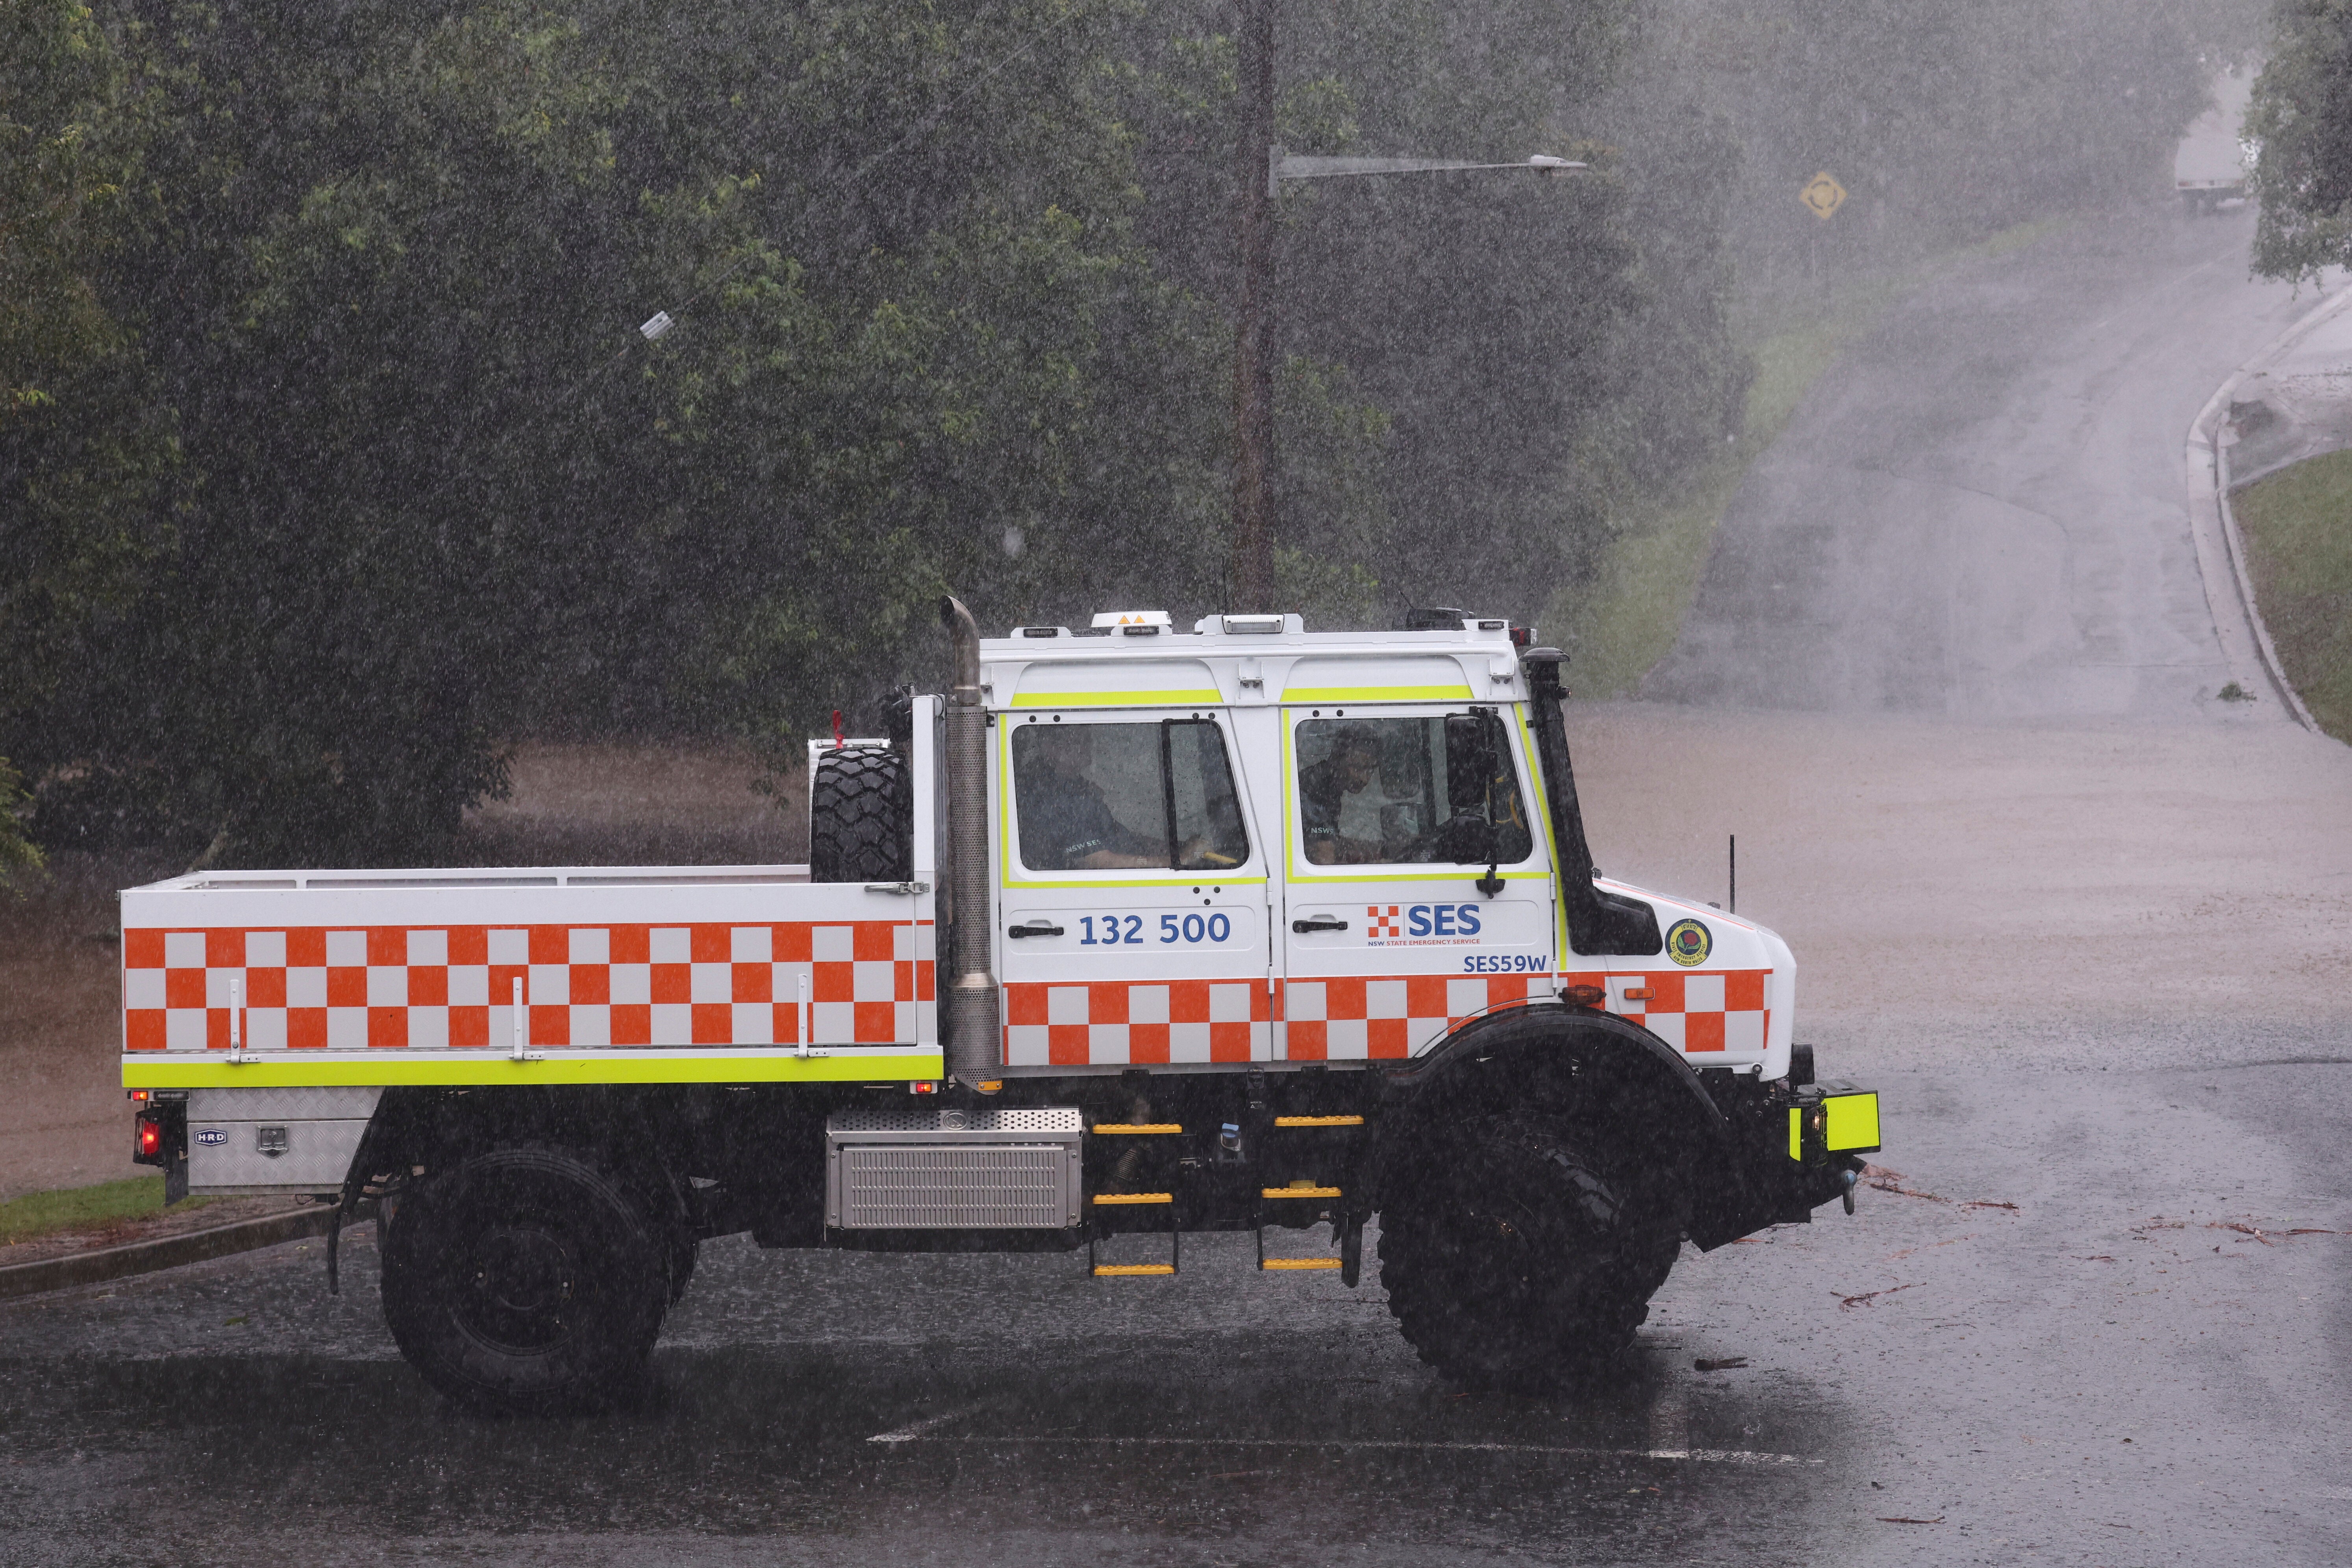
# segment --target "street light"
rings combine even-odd
[[[1272,448],[1273,204],[1280,181],[1432,173],[1516,170],[1556,176],[1585,171],[1586,164],[1539,153],[1521,163],[1496,163],[1414,157],[1287,156],[1271,142],[1274,121],[1273,0],[1239,0],[1239,246],[1235,381],[1236,457],[1232,516],[1231,609],[1274,612],[1273,545],[1270,509]]]
[[[1588,164],[1544,154],[1533,154],[1523,162],[1487,163],[1411,157],[1312,156],[1287,154],[1275,147],[1268,161],[1268,195],[1275,195],[1279,181],[1338,178],[1404,174],[1513,170],[1555,175],[1587,170]]]

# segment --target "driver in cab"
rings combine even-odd
[[[1383,843],[1348,836],[1341,831],[1341,820],[1348,799],[1372,787],[1380,773],[1380,745],[1371,725],[1349,724],[1340,730],[1327,758],[1299,770],[1302,827],[1307,858],[1315,865],[1378,863],[1390,858]]]
[[[1112,810],[1100,786],[1088,775],[1094,761],[1094,726],[1082,724],[1035,731],[1032,758],[1039,765],[1021,768],[1017,792],[1022,858],[1032,869],[1081,869],[1169,866],[1165,838],[1148,838],[1128,827]]]

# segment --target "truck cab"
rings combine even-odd
[[[980,646],[991,722],[991,861],[999,910],[991,935],[1005,1006],[1003,1066],[1009,1070],[1191,1064],[1402,1062],[1422,1055],[1466,1021],[1583,986],[1704,1068],[1763,1079],[1785,1079],[1791,1044],[1794,959],[1776,934],[1718,910],[1598,881],[1612,898],[1649,907],[1662,928],[1649,952],[1578,952],[1570,939],[1519,654],[1505,620],[1465,618],[1458,629],[1372,634],[1309,634],[1294,616],[1205,616],[1186,637],[1140,616],[1093,637],[1037,626]]]

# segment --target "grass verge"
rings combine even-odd
[[[1667,496],[1634,499],[1614,507],[1619,533],[1591,581],[1563,589],[1547,605],[1543,624],[1556,627],[1572,654],[1571,684],[1580,697],[1606,698],[1630,695],[1644,674],[1672,647],[1693,600],[1717,528],[1749,465],[1782,434],[1802,400],[1851,342],[1877,324],[1895,304],[1952,266],[2011,254],[2063,228],[2074,220],[2057,216],[2012,226],[1969,247],[1944,252],[1910,268],[1845,285],[1808,309],[1783,307],[1748,344],[1755,367],[1738,437]]]
[[[147,1218],[163,1213],[163,1176],[159,1173],[91,1186],[31,1194],[0,1204],[0,1246],[35,1240],[68,1231],[101,1228],[123,1222]],[[194,1199],[180,1206],[179,1213],[202,1205],[209,1200]]]
[[[2263,479],[2232,497],[2232,506],[2245,545],[2253,590],[2285,675],[2323,731],[2339,740],[2352,742],[2352,450],[2309,458]]]

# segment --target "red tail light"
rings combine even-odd
[[[144,1163],[161,1163],[164,1148],[164,1131],[161,1120],[142,1115],[136,1121],[137,1147],[136,1160]]]

